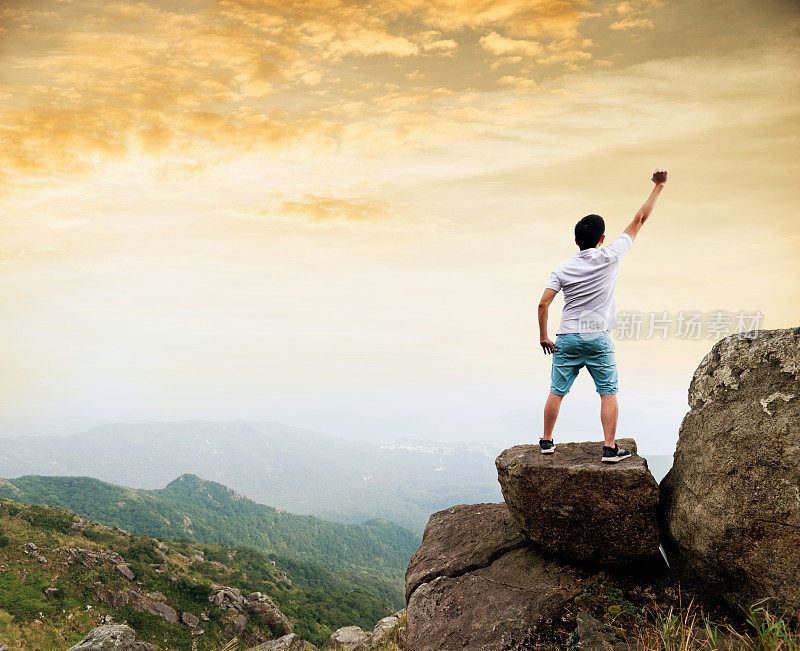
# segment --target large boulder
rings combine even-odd
[[[484,503],[480,504],[455,506],[433,514],[424,531],[421,545],[411,558],[406,573],[406,601],[419,585],[440,576],[454,576],[470,569],[486,566],[498,555],[521,546],[525,542],[520,529],[513,519],[504,503]]]
[[[136,640],[136,632],[127,625],[119,624],[106,624],[93,629],[79,642],[68,650],[71,651],[156,651],[156,647],[148,643]]]
[[[661,484],[661,513],[668,546],[695,571],[710,582],[731,604],[747,606],[763,598],[771,599],[770,609],[800,619],[800,328],[731,336],[717,343],[696,370],[689,389],[690,412],[683,419],[673,466]]]
[[[615,464],[601,463],[602,443],[559,443],[554,454],[542,455],[536,445],[518,445],[504,451],[496,459],[498,477],[506,504],[527,538],[541,548],[565,559],[619,564],[653,558],[659,554],[659,536],[657,520],[658,485],[648,469],[646,460],[636,454],[636,443],[631,439],[618,439],[618,445],[632,451],[633,456]]]
[[[514,644],[514,640],[527,639],[541,622],[555,615],[563,605],[579,591],[581,579],[576,571],[554,560],[548,560],[523,540],[517,527],[504,504],[481,504],[454,507],[433,515],[425,531],[422,545],[412,558],[407,574],[408,605],[404,647],[416,651],[435,649],[467,649],[477,651],[500,648],[528,648]]]

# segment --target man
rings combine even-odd
[[[605,225],[601,216],[592,214],[581,219],[575,227],[575,242],[581,250],[554,270],[539,303],[538,314],[541,345],[545,354],[552,354],[551,388],[544,410],[544,431],[539,443],[542,454],[552,454],[555,450],[552,434],[563,398],[569,391],[580,369],[585,366],[593,379],[601,401],[601,420],[604,436],[602,462],[615,463],[631,456],[630,452],[619,447],[615,442],[618,413],[617,393],[618,387],[614,346],[608,331],[616,327],[614,297],[617,275],[621,258],[631,246],[641,227],[649,217],[667,180],[667,169],[657,169],[651,177],[655,187],[621,236],[603,248]],[[549,306],[560,289],[564,292],[565,303],[555,343],[548,338],[547,327]]]

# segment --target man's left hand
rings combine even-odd
[[[544,338],[540,340],[540,345],[542,346],[544,354],[553,354],[557,349],[552,341],[548,338]]]

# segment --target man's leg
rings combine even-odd
[[[604,445],[608,447],[614,447],[618,416],[618,404],[616,394],[606,395],[601,395],[601,413],[600,415],[605,441]]]
[[[560,406],[564,396],[555,394],[551,392],[548,397],[544,409],[544,419],[543,438],[546,440],[552,440],[552,436],[554,428],[560,408]]]

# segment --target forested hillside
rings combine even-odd
[[[244,496],[221,485],[192,475],[184,475],[160,490],[132,489],[84,477],[54,477],[32,476],[0,481],[0,496],[22,502],[64,507],[98,522],[156,538],[186,539],[209,543],[244,546],[281,555],[298,562],[311,562],[349,576],[367,590],[394,606],[402,605],[403,577],[409,558],[419,545],[419,536],[392,523],[374,520],[360,525],[330,522],[311,516],[296,515],[253,502]]]
[[[319,565],[244,548],[175,541],[161,542],[92,523],[80,522],[75,514],[62,509],[27,505],[0,499],[0,641],[16,649],[62,650],[78,641],[87,631],[108,619],[133,626],[140,638],[166,649],[190,649],[196,638],[199,648],[218,648],[235,637],[248,644],[279,635],[274,619],[264,618],[255,608],[245,611],[216,607],[211,599],[222,585],[234,588],[244,595],[260,592],[278,607],[292,628],[303,638],[321,645],[335,628],[355,624],[368,628],[394,608],[362,588],[352,578],[329,571]]]

